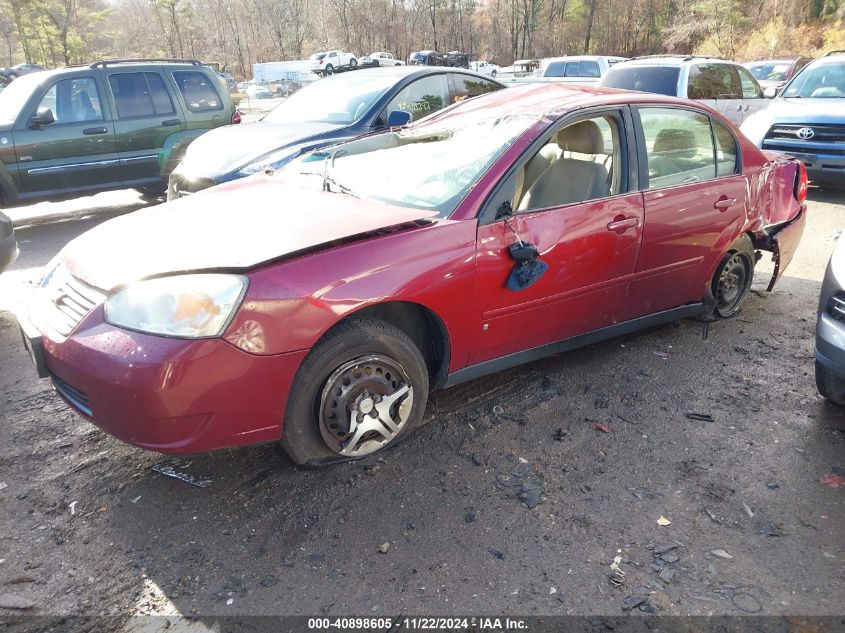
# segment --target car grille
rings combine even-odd
[[[831,296],[828,302],[827,311],[831,317],[839,321],[845,322],[845,297],[840,292]]]
[[[806,152],[834,156],[845,156],[845,125],[841,124],[775,124],[768,131],[763,141],[763,149],[789,153],[794,152],[799,153]],[[805,137],[811,130],[812,135],[809,139]]]
[[[51,375],[51,379],[56,390],[72,405],[81,412],[89,417],[93,417],[92,412],[88,398],[83,392],[71,386],[66,382],[54,375]]]
[[[88,313],[98,305],[105,301],[106,294],[94,287],[79,280],[66,271],[60,263],[42,281],[38,293],[40,297],[38,315],[44,322],[48,326],[63,336],[69,335]]]

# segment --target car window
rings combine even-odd
[[[787,79],[789,74],[790,66],[789,62],[783,62],[779,63],[773,62],[759,62],[761,63],[750,64],[746,67],[753,77],[759,81],[782,81]]]
[[[738,172],[738,154],[737,143],[735,138],[728,128],[717,121],[711,119],[712,128],[716,144],[716,152],[717,176],[723,176],[732,175]]]
[[[744,99],[748,99],[763,98],[763,91],[753,78],[750,72],[745,67],[734,67],[738,73],[742,89],[742,95]]]
[[[596,78],[600,77],[600,71],[598,63],[594,61],[580,61],[580,67],[579,76],[583,77],[587,77]]]
[[[150,116],[174,113],[174,108],[161,77],[155,73],[145,73],[137,72],[112,74],[108,78],[109,84],[117,110],[118,117],[122,119],[145,116]]]
[[[391,111],[397,110],[409,112],[412,116],[412,120],[415,121],[441,109],[448,103],[448,86],[445,74],[424,77],[411,83],[400,91],[388,104],[385,109],[385,120]]]
[[[452,102],[456,102],[469,98],[498,90],[500,86],[488,80],[466,75],[460,75],[456,74],[452,75],[455,89],[453,95]]]
[[[582,120],[566,126],[550,135],[544,144],[525,164],[517,175],[517,186],[512,207],[519,212],[528,212],[603,198],[620,193],[622,188],[622,147],[618,122],[615,116],[605,115]]]
[[[56,123],[70,123],[102,120],[103,116],[98,89],[94,77],[80,77],[61,80],[51,86],[37,107],[38,109],[49,108],[52,112]]]
[[[188,110],[192,112],[202,112],[222,109],[223,105],[221,100],[208,77],[204,73],[195,71],[174,71],[173,76],[185,101]]]
[[[709,117],[701,113],[675,108],[640,108],[639,113],[644,135],[648,165],[648,183],[646,188],[652,189],[696,182],[714,178],[716,173],[713,138]]]
[[[571,61],[566,63],[565,70],[565,77],[576,77],[580,76],[580,61]]]
[[[734,98],[739,98],[742,93],[742,87],[735,67],[724,64],[696,64],[690,68],[688,91],[687,97],[691,99],[707,100]]]
[[[566,62],[550,62],[546,68],[543,74],[544,77],[560,77],[564,76],[566,66]]]
[[[677,96],[677,88],[679,76],[679,68],[666,66],[645,67],[632,65],[626,66],[622,65],[611,68],[600,82],[603,87],[608,87],[660,94],[671,96]]]

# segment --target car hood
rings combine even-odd
[[[265,122],[257,122],[253,124],[224,126],[203,134],[191,143],[179,168],[180,173],[197,177],[213,178],[219,175],[227,174],[251,163],[270,152],[298,144],[307,139],[341,129],[343,125],[328,123],[301,123],[289,124]]]
[[[783,123],[804,123],[813,124],[836,123],[845,123],[845,99],[831,98],[779,98],[772,100],[771,104],[760,113],[772,122]]]
[[[261,175],[227,184],[194,195],[110,220],[74,239],[61,252],[60,261],[69,272],[86,283],[106,291],[138,279],[173,273],[204,270],[245,270],[263,263],[348,238],[436,216],[437,212],[389,205],[359,199],[350,195],[321,191],[318,182],[310,186]]]

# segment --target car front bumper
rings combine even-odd
[[[167,338],[128,331],[106,324],[103,319],[103,309],[100,305],[92,311],[68,338],[48,334],[33,326],[26,315],[19,316],[25,340],[38,366],[40,354],[43,373],[50,377],[57,392],[67,403],[103,430],[128,444],[165,453],[191,453],[280,440],[288,390],[306,351],[264,356],[245,352],[220,338],[193,340]]]
[[[175,171],[170,174],[168,181],[167,196],[167,200],[170,201],[188,196],[219,184],[212,179],[205,177],[189,177],[184,174]]]
[[[833,374],[845,378],[845,279],[841,279],[842,271],[837,274],[837,261],[843,257],[837,255],[843,245],[838,245],[826,270],[820,295],[816,328],[816,334],[814,354],[816,360]]]

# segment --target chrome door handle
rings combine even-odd
[[[743,107],[743,105],[741,104],[737,106],[737,111],[742,111]]]
[[[610,221],[607,225],[607,230],[621,233],[629,228],[633,228],[639,226],[639,219],[635,217],[631,218],[627,218]]]

